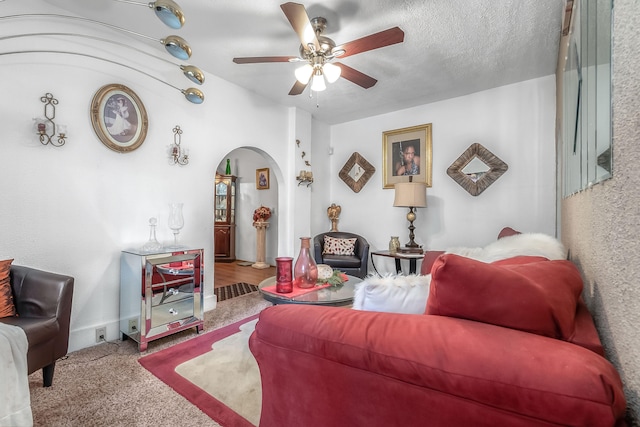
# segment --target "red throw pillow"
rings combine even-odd
[[[501,238],[519,234],[521,234],[522,233],[510,227],[504,227],[500,232],[498,236],[498,239],[502,239]]]
[[[452,254],[446,254],[437,259],[432,269],[432,279],[427,303],[426,314],[446,316],[467,319],[510,328],[564,340],[570,339],[574,332],[574,322],[577,304],[583,287],[580,273],[572,262],[564,260],[549,260],[539,257],[518,257],[489,264]]]
[[[0,261],[0,318],[14,316],[16,315],[15,305],[14,305],[9,273],[13,259]]]

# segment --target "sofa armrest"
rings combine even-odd
[[[17,312],[19,317],[32,318],[57,318],[61,326],[68,329],[70,318],[74,281],[73,277],[58,274],[22,266],[12,265],[10,273],[10,277]]]
[[[314,261],[318,264],[322,264],[323,262],[323,258],[322,254],[323,248],[323,244],[321,240],[319,239],[323,238],[323,234],[321,237],[319,236],[314,237],[313,242],[314,250],[313,248]]]
[[[577,425],[612,425],[624,416],[625,400],[619,375],[607,360],[587,349],[559,340],[477,322],[440,316],[364,312],[341,308],[287,305],[264,309],[250,339],[250,347],[260,367],[263,389],[262,424],[267,425],[292,425],[306,417],[314,421],[303,425],[331,425],[335,416],[348,425],[363,425],[362,420],[352,419],[353,405],[362,404],[362,396],[375,401],[372,407],[379,425],[385,425],[386,415],[390,424],[402,425],[398,418],[403,399],[412,402],[407,410],[417,417],[428,416],[433,425],[445,425],[457,416],[458,421],[464,419],[464,408],[469,406],[474,415],[470,423],[485,411],[494,425],[503,425],[513,417],[523,415],[542,422]],[[282,402],[285,394],[293,397],[291,402]],[[305,414],[294,411],[293,407],[304,408]],[[414,401],[417,393],[422,400],[419,405]],[[449,419],[436,420],[448,413]],[[379,398],[378,394],[395,398]]]
[[[445,251],[430,250],[425,252],[421,266],[420,273],[422,275],[428,275],[431,273],[431,269],[437,258],[441,255],[445,253]]]

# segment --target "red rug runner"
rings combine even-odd
[[[259,316],[255,315],[224,327],[204,334],[200,336],[165,349],[140,358],[139,363],[158,378],[192,403],[210,417],[224,427],[255,427],[251,423],[231,409],[174,371],[177,366],[191,359],[210,351],[212,344],[231,335],[240,331],[239,326],[255,319]]]

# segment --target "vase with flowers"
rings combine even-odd
[[[254,211],[253,218],[253,225],[256,229],[257,235],[256,262],[252,266],[253,268],[264,269],[270,266],[265,262],[266,254],[266,230],[269,225],[267,221],[271,215],[271,210],[267,207],[262,206]]]
[[[266,222],[271,216],[271,212],[270,208],[263,206],[261,206],[255,210],[253,214],[253,219],[254,223],[257,222]]]

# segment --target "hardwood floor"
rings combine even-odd
[[[265,269],[256,269],[250,266],[243,266],[239,265],[242,261],[237,260],[233,262],[216,262],[214,266],[214,288],[242,282],[252,284],[257,286],[262,280],[275,275],[276,271],[275,265]]]

